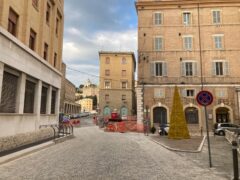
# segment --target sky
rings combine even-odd
[[[85,83],[89,78],[92,83],[98,84],[99,80],[99,60],[98,51],[130,51],[137,52],[137,14],[135,9],[134,0],[65,0],[64,19],[64,29],[63,52],[63,62],[65,62],[67,66],[67,78],[77,86]]]

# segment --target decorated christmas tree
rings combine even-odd
[[[172,139],[189,139],[190,137],[186,121],[185,116],[183,110],[183,105],[182,105],[180,97],[177,86],[175,86],[173,102],[172,110],[171,115],[170,122],[170,126],[169,130],[168,137]]]

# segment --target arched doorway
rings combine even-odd
[[[104,116],[108,116],[111,115],[111,110],[107,105],[104,109],[103,114]]]
[[[155,107],[153,110],[153,123],[158,123],[159,125],[163,124],[167,124],[167,109],[163,107]]]
[[[120,110],[120,112],[121,118],[123,116],[127,116],[128,114],[128,109],[126,107],[122,107]]]
[[[198,109],[194,107],[187,107],[185,110],[185,117],[188,125],[189,124],[198,124],[199,122],[199,120]]]
[[[225,107],[220,107],[216,109],[216,122],[218,123],[222,123],[229,122],[230,120],[230,118],[229,109]]]

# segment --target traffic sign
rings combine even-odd
[[[211,92],[207,91],[203,90],[205,91],[200,91],[197,95],[196,99],[199,104],[203,106],[206,106],[210,105],[213,101],[213,96]]]

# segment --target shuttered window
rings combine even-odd
[[[221,23],[221,14],[219,10],[216,10],[212,11],[213,22],[214,24],[218,24]]]
[[[192,39],[194,38],[187,36],[189,37],[183,37],[184,43],[184,49],[187,50],[192,50],[192,46],[193,48],[192,43]]]
[[[154,40],[154,49],[155,51],[159,51],[163,49],[163,41],[162,37],[155,37]]]
[[[188,62],[182,62],[181,65],[181,75],[184,76],[197,76],[197,62],[192,62],[186,61]]]
[[[16,111],[16,103],[17,91],[18,81],[18,77],[14,75],[7,72],[4,72],[2,86],[2,92],[1,96],[0,111],[2,113],[15,113]]]
[[[18,15],[11,7],[9,10],[8,25],[8,32],[15,36],[16,36],[17,32],[17,25],[18,19]]]
[[[189,12],[184,12],[183,15],[183,24],[186,25],[190,25],[191,21],[191,13]]]
[[[151,63],[151,72],[152,76],[156,76],[159,77],[163,76],[167,76],[167,63],[165,62],[155,62]]]
[[[161,25],[162,23],[162,13],[157,12],[155,13],[154,14],[154,24],[157,25]]]
[[[51,104],[51,114],[55,114],[55,110],[56,100],[56,90],[52,90]]]
[[[215,48],[218,49],[222,49],[223,47],[222,40],[223,36],[214,36],[214,40]]]
[[[34,111],[34,104],[35,90],[35,86],[36,84],[32,82],[27,80],[26,82],[25,91],[24,109],[24,113],[33,113]]]
[[[47,94],[48,88],[43,86],[42,87],[41,102],[41,112],[40,110],[41,114],[46,114],[46,110],[47,100]]]
[[[213,65],[213,75],[219,76],[228,75],[229,75],[229,63],[225,61],[214,61],[212,67]]]

